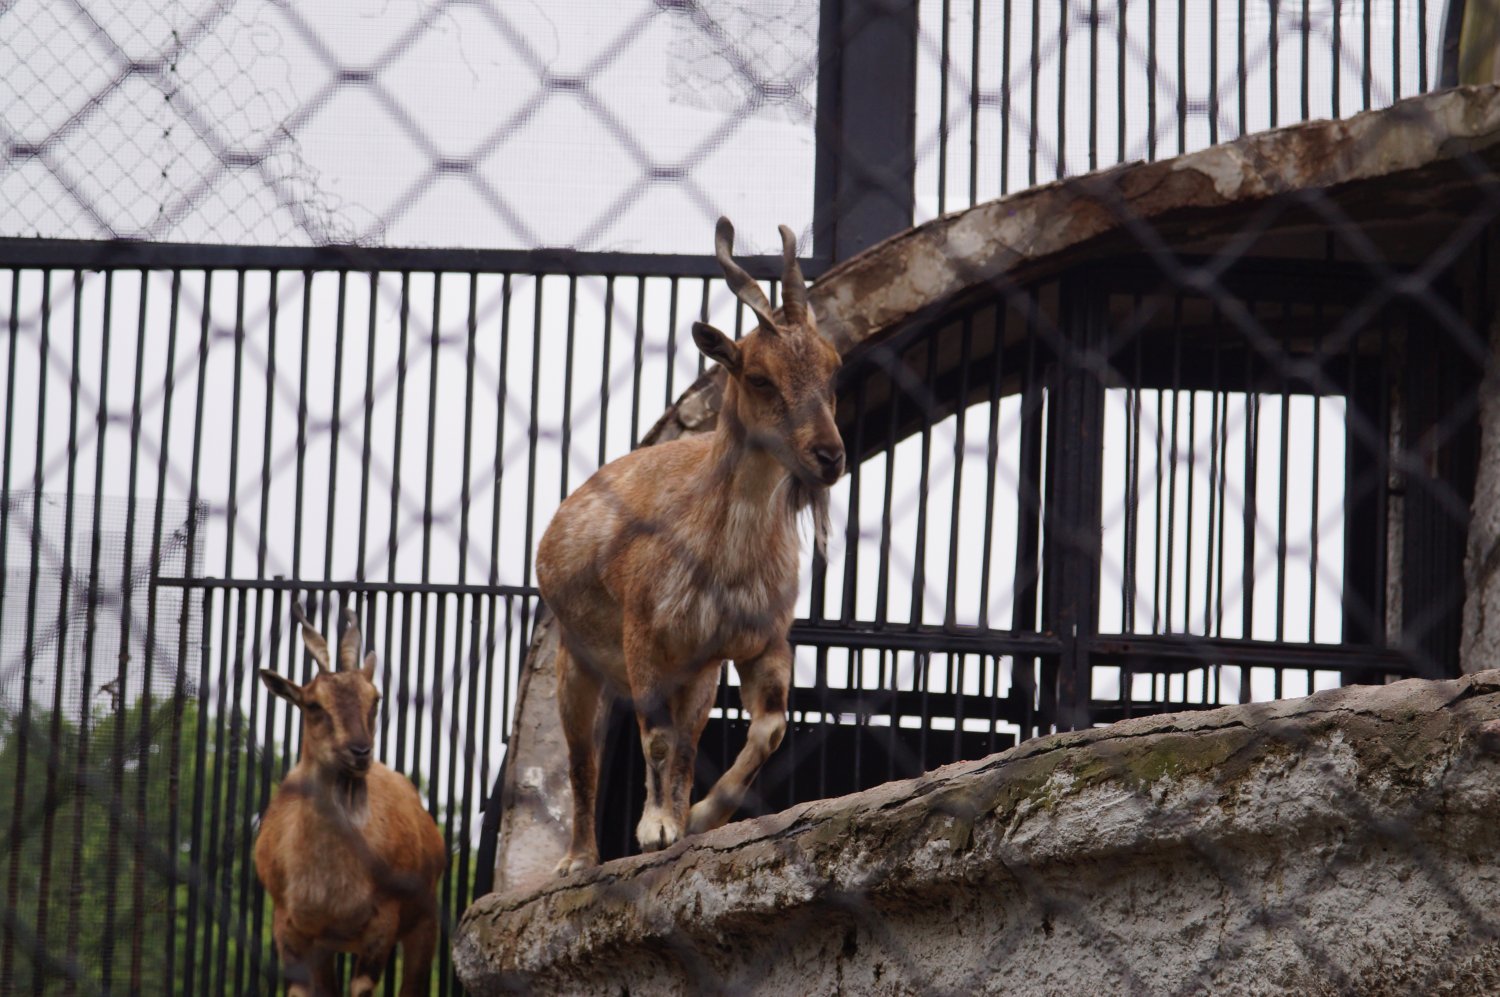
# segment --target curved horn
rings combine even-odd
[[[784,268],[783,285],[783,305],[788,321],[794,323],[805,323],[807,316],[807,290],[797,257],[795,234],[785,225],[779,225],[778,229],[782,239]]]
[[[320,672],[327,672],[329,668],[329,652],[326,642],[322,636],[312,625],[307,618],[301,604],[294,599],[291,603],[291,613],[294,619],[302,627],[302,637],[306,648],[317,664]]]
[[[773,310],[767,298],[755,280],[731,258],[734,236],[733,226],[727,218],[721,216],[718,220],[715,231],[715,254],[728,283],[738,298],[756,314],[765,328],[774,332]]]
[[[352,608],[346,608],[343,613],[345,629],[340,642],[338,667],[340,671],[358,670],[360,666],[359,656],[361,639],[357,618]]]

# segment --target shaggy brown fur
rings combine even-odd
[[[334,956],[341,951],[356,956],[349,992],[356,997],[372,993],[397,942],[404,952],[401,997],[426,994],[437,933],[435,886],[447,863],[447,851],[438,828],[409,780],[372,758],[373,734],[380,696],[373,683],[374,653],[359,667],[359,632],[352,612],[347,611],[338,671],[329,671],[328,646],[293,605],[307,647],[319,665],[319,673],[303,687],[265,668],[260,674],[270,691],[302,709],[303,717],[302,754],[264,813],[254,853],[256,871],[274,904],[273,935],[292,994],[334,994]]]
[[[792,659],[786,637],[793,615],[799,565],[798,513],[811,506],[817,535],[826,534],[826,489],[843,471],[844,451],[833,417],[839,354],[816,330],[789,230],[782,226],[785,306],[779,323],[758,285],[731,258],[733,228],[722,218],[716,232],[717,255],[731,285],[760,318],[759,328],[737,343],[710,325],[694,323],[694,341],[729,374],[715,433],[638,450],[603,467],[561,505],[538,547],[537,574],[543,596],[561,624],[558,704],[568,748],[574,810],[571,846],[557,868],[561,875],[598,862],[594,817],[598,764],[596,717],[604,693],[630,698],[634,706],[647,765],[646,800],[636,839],[645,850],[664,848],[683,835],[720,826],[737,810],[751,781],[783,737]],[[733,659],[741,681],[740,698],[752,717],[746,745],[704,800],[688,808],[697,744],[709,715],[721,663]]]

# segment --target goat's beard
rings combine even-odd
[[[830,530],[830,503],[828,486],[807,484],[797,475],[788,476],[789,488],[789,500],[795,514],[809,511],[815,552],[818,556],[826,559],[828,537]]]

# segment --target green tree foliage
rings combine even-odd
[[[9,978],[0,977],[0,993],[258,994],[275,992],[270,905],[256,879],[250,855],[259,818],[288,763],[278,746],[254,746],[268,731],[251,729],[247,717],[233,710],[223,719],[201,711],[198,700],[147,698],[114,710],[95,710],[85,725],[49,710],[32,709],[28,721],[0,710],[0,910],[6,913],[0,932],[11,949]],[[440,993],[446,958],[435,960],[433,993]],[[459,858],[455,849],[448,876],[456,884]]]
[[[28,719],[0,714],[0,838],[11,978],[3,982],[15,993],[89,993],[107,990],[155,994],[268,991],[260,972],[270,971],[270,909],[255,881],[248,854],[272,774],[281,772],[281,758],[253,753],[242,717],[204,723],[195,700],[143,698],[120,709],[94,712],[84,725],[50,710],[32,710]]]

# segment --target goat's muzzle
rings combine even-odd
[[[842,446],[820,445],[812,449],[812,455],[816,463],[818,474],[822,483],[830,486],[835,483],[843,472],[845,460],[845,454]]]
[[[372,744],[367,743],[353,743],[347,746],[346,751],[348,761],[346,768],[350,775],[365,775],[371,767],[372,761]]]

